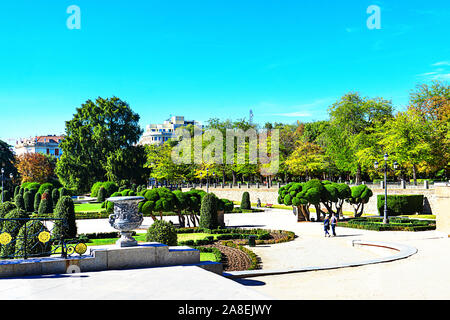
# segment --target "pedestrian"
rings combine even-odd
[[[335,215],[333,213],[333,216],[332,216],[330,221],[332,233],[334,237],[336,236],[336,232],[335,229],[337,225],[337,219]]]
[[[260,208],[261,206],[261,201],[258,197],[257,199],[257,208]]]
[[[324,225],[325,238],[326,236],[330,237],[329,231],[330,227],[330,220],[329,216],[325,216],[323,225]]]

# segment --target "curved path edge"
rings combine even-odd
[[[407,258],[417,253],[419,251],[414,247],[406,245],[386,242],[374,241],[352,240],[352,246],[358,245],[363,246],[370,246],[390,249],[396,251],[396,253],[390,256],[373,259],[354,262],[323,266],[318,266],[306,267],[295,269],[269,270],[253,270],[241,271],[223,272],[223,276],[231,279],[246,278],[275,275],[304,272],[337,269],[342,268],[355,267],[373,264],[390,262]]]

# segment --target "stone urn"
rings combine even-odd
[[[120,231],[121,235],[120,239],[116,243],[117,246],[122,247],[130,247],[138,245],[136,240],[132,236],[133,230],[138,228],[142,224],[143,220],[143,214],[138,212],[138,203],[146,199],[144,197],[136,196],[128,196],[126,197],[112,197],[105,200],[115,203],[114,204],[114,214],[109,215],[109,222],[112,227]]]

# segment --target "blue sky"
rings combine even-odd
[[[261,123],[278,121],[288,123],[327,119],[327,108],[348,91],[358,91],[364,96],[390,98],[398,109],[406,107],[410,90],[418,83],[450,79],[450,4],[448,0],[412,1],[365,1],[361,0],[331,1],[177,0],[120,1],[110,0],[39,0],[4,0],[0,12],[0,38],[2,42],[0,53],[0,140],[46,134],[64,133],[64,121],[71,119],[75,109],[90,98],[117,96],[126,101],[141,117],[141,125],[161,122],[171,115],[183,115],[189,119],[205,121],[212,117],[237,119],[248,118],[249,110],[253,109],[255,122]],[[366,11],[371,4],[381,7],[381,30],[369,30],[365,24],[370,15]],[[81,30],[67,29],[66,22],[70,15],[66,11],[70,5],[77,5],[81,11]]]

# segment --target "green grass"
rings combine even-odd
[[[84,212],[93,212],[98,213],[103,212],[106,210],[100,206],[102,206],[102,203],[85,203],[83,204],[75,204],[75,213]]]
[[[214,253],[208,253],[206,252],[202,253],[201,251],[200,256],[200,261],[208,261],[219,262],[221,261],[216,261],[216,258]]]

